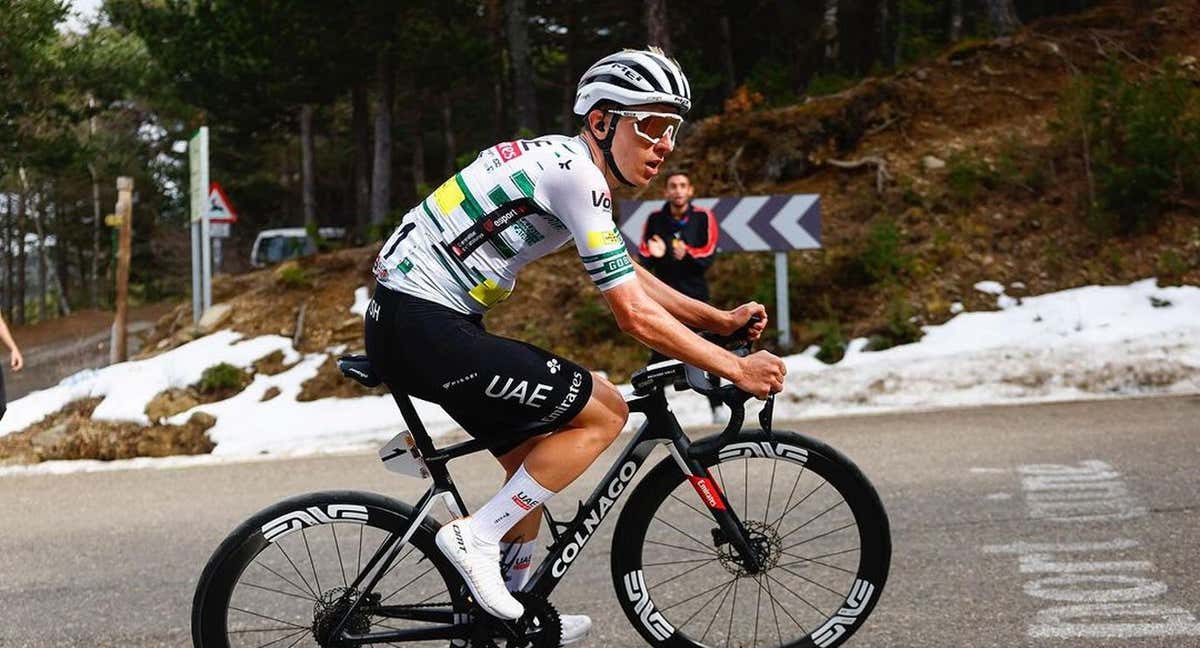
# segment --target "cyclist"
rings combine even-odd
[[[570,360],[525,343],[488,334],[481,325],[483,312],[512,293],[519,268],[573,240],[583,265],[603,295],[622,330],[653,349],[726,378],[759,398],[781,390],[786,370],[782,360],[762,350],[742,359],[702,339],[688,327],[730,334],[758,315],[750,336],[757,338],[767,322],[764,306],[751,302],[726,312],[675,292],[631,260],[611,215],[611,189],[621,185],[645,187],[662,168],[691,102],[689,84],[678,63],[653,47],[647,50],[625,50],[600,59],[581,76],[573,110],[585,120],[578,137],[552,136],[502,143],[488,149],[412,209],[385,243],[373,266],[378,283],[365,319],[366,350],[373,366],[389,387],[439,404],[472,436],[490,438],[504,434],[505,445],[493,450],[509,477],[499,492],[471,515],[443,526],[436,542],[463,577],[481,608],[500,619],[517,619],[524,606],[510,595],[524,584],[541,516],[539,506],[576,479],[621,432],[629,411],[617,387]],[[563,615],[564,643],[583,637],[591,626],[586,616]],[[501,542],[514,564],[507,587],[500,568]]]

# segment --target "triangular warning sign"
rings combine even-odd
[[[219,223],[233,223],[237,222],[238,218],[237,214],[228,198],[219,184],[213,181],[208,198],[209,203],[208,216],[210,222]]]

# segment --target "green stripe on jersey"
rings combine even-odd
[[[461,206],[469,218],[473,221],[478,221],[485,215],[478,201],[471,192],[460,172],[453,177],[464,197]]]
[[[626,249],[623,247],[605,253],[583,257],[580,259],[585,263],[591,263],[607,259],[626,253]]]
[[[428,217],[436,226],[439,232],[445,232],[443,227],[438,220],[438,219],[428,207],[428,200],[424,200],[426,201],[422,201],[421,205],[424,212]]]
[[[635,271],[633,266],[631,265],[618,272],[595,280],[595,285],[601,288],[617,279]]]
[[[439,249],[435,246],[431,246],[436,258],[446,271],[463,290],[464,291],[469,292],[470,288],[461,280],[444,257]]]
[[[526,172],[522,170],[511,175],[510,178],[526,198],[533,199],[535,191],[534,185]]]

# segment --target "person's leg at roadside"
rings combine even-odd
[[[618,390],[606,380],[594,375],[591,396],[579,414],[559,431],[517,448],[500,458],[510,478],[499,492],[472,515],[445,525],[438,533],[437,542],[467,581],[481,606],[492,615],[502,618],[519,618],[524,607],[511,596],[500,574],[500,542],[536,537],[541,517],[538,507],[581,475],[621,432],[628,417],[628,408]]]

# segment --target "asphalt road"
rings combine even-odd
[[[1062,646],[1083,647],[1200,646],[1200,583],[1195,575],[1200,542],[1200,396],[1193,396],[850,417],[782,425],[824,440],[854,459],[879,489],[891,520],[894,544],[890,577],[876,610],[850,646]],[[353,455],[180,468],[0,478],[0,646],[189,646],[189,613],[195,581],[210,552],[237,522],[280,498],[306,491],[334,488],[369,489],[414,502],[422,485],[386,472],[371,455]],[[642,646],[617,605],[607,564],[615,514],[591,541],[553,599],[560,611],[588,613],[598,622],[587,645]],[[500,474],[488,458],[476,456],[452,464],[452,472],[473,507],[496,484]],[[552,507],[565,512],[602,474],[596,468],[557,500]]]

